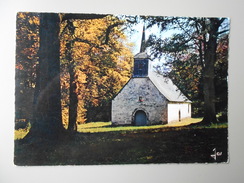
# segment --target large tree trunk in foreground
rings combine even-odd
[[[218,30],[221,23],[221,20],[220,20],[216,18],[210,18],[210,23],[209,38],[206,44],[205,56],[204,61],[205,59],[205,66],[203,70],[203,77],[204,107],[204,115],[203,122],[207,124],[213,123],[217,122],[216,116],[215,101],[215,95],[214,74],[214,67],[217,59],[216,54],[217,48],[217,44]]]
[[[214,78],[212,76],[206,75],[208,76],[203,76],[203,86],[204,92],[203,90],[204,96],[204,115],[203,122],[206,123],[214,123],[218,120],[216,118],[215,101],[215,93]],[[205,73],[207,73],[206,71]]]
[[[59,28],[60,19],[58,14],[48,13],[40,13],[40,38],[39,61],[39,68],[37,72],[37,77],[35,93],[34,101],[33,114],[33,120],[30,131],[30,135],[33,135],[34,137],[41,138],[53,139],[57,138],[61,135],[64,130],[62,123],[61,110],[61,102],[60,79],[60,55]]]

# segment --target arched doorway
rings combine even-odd
[[[143,126],[147,125],[147,116],[145,112],[141,110],[137,110],[139,111],[136,111],[134,118],[134,124],[137,126]]]

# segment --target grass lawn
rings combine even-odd
[[[195,124],[199,123],[202,119],[203,118],[187,118],[189,119],[185,119],[180,122],[173,122],[169,124],[161,125],[141,126],[113,126],[111,127],[112,122],[95,122],[78,125],[78,127],[77,131],[83,133],[91,133],[106,132],[125,131],[129,131],[148,130],[158,130],[163,128],[163,129],[167,130],[167,128],[172,127],[180,127],[178,128],[189,126],[187,125]],[[209,126],[197,126],[194,128],[227,128],[227,123],[222,123],[220,124],[212,124]]]
[[[78,132],[85,133],[91,133],[104,132],[123,131],[133,131],[149,129],[159,129],[169,127],[179,127],[186,126],[188,125],[197,123],[201,121],[203,119],[201,118],[189,118],[191,119],[187,119],[180,121],[182,122],[177,122],[169,124],[163,125],[142,126],[115,126],[111,127],[112,123],[110,122],[92,122],[78,125],[77,130]],[[15,130],[15,140],[23,139],[27,134],[29,131],[30,127],[26,128],[28,129],[23,129]]]
[[[159,125],[142,127],[127,126],[123,127],[110,127],[111,123],[90,123],[78,126],[78,132],[69,138],[60,139],[58,142],[26,143],[25,139],[19,140],[15,140],[15,164],[20,165],[87,165],[110,164],[138,164],[161,163],[196,163],[194,162],[204,163],[226,162],[228,159],[228,147],[227,136],[228,138],[227,124],[223,124],[208,126],[184,126],[201,121],[198,119],[192,119],[187,121],[182,121],[182,124]],[[216,159],[211,156],[215,153],[214,148],[220,153]]]
[[[177,122],[164,125],[160,125],[142,126],[113,126],[111,127],[112,122],[97,122],[84,124],[78,125],[78,129],[77,130],[78,132],[87,133],[107,132],[122,131],[130,131],[145,130],[149,130],[165,128],[170,127],[180,127],[185,126],[196,123],[200,122],[203,119],[201,118],[189,118],[191,119],[187,119],[180,121],[182,122]]]

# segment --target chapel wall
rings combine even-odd
[[[165,97],[160,93],[154,85],[149,78],[131,78],[130,80],[112,101],[112,122],[115,124],[125,125],[128,124],[132,124],[133,120],[133,114],[137,110],[144,110],[148,117],[148,125],[152,124],[167,123],[167,101]],[[140,99],[141,96],[141,101]]]
[[[191,104],[189,103],[169,103],[168,106],[168,123],[170,123],[182,120],[183,119],[192,117],[191,116]]]

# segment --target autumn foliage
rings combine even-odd
[[[121,88],[129,79],[131,73],[133,54],[130,52],[132,45],[128,43],[126,36],[122,30],[124,22],[113,16],[105,16],[104,18],[85,20],[65,20],[60,23],[60,33],[59,37],[60,41],[61,93],[62,115],[63,123],[67,128],[69,121],[69,111],[76,112],[76,123],[84,123],[90,121],[110,121],[110,101]],[[39,21],[38,14],[24,13],[18,13],[17,18],[17,40],[16,63],[16,113],[21,113],[22,116],[16,116],[16,118],[27,118],[31,118],[32,106],[35,86],[36,68],[38,65],[38,54],[39,42],[38,31]],[[70,101],[77,97],[77,105],[73,105],[73,110]],[[27,94],[30,89],[31,95]],[[72,92],[73,98],[71,96]]]
[[[38,56],[37,56],[39,45],[39,19],[36,13],[18,13],[17,18],[16,42],[16,64],[15,68],[16,72],[16,88],[15,92],[16,96],[16,119],[30,119],[32,115],[32,105],[34,94],[36,74],[36,69],[38,65]]]

